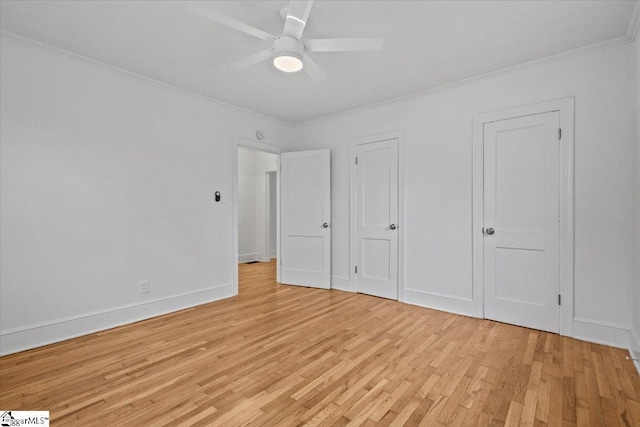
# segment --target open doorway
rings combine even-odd
[[[284,152],[280,147],[235,137],[233,147],[232,176],[233,180],[232,215],[233,220],[231,261],[233,278],[234,294],[239,294],[239,266],[242,270],[242,277],[253,279],[253,273],[248,274],[246,267],[253,263],[257,266],[271,265],[271,272],[268,277],[261,273],[257,279],[262,283],[294,285],[330,289],[331,241],[330,149],[293,152]],[[275,176],[276,199],[275,206],[276,217],[275,246],[276,258],[273,258],[273,232],[268,225],[274,223],[272,202],[267,205],[266,196],[273,190],[273,176]],[[240,225],[253,217],[256,209],[271,213],[270,218],[263,217],[247,226]],[[272,155],[267,166],[260,167],[262,157]],[[249,191],[241,197],[240,192],[247,184]],[[256,197],[252,196],[251,187],[256,189]],[[275,171],[270,169],[275,157]],[[251,160],[244,162],[243,157],[253,159],[253,166]],[[254,206],[254,210],[247,210],[245,206]]]
[[[278,154],[250,147],[238,145],[236,149],[237,159],[237,178],[236,182],[237,196],[237,267],[241,277],[259,275],[261,280],[276,281],[277,234],[277,180]],[[243,292],[242,283],[238,283],[238,292]]]

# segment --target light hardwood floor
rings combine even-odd
[[[0,358],[0,409],[50,410],[53,426],[83,426],[302,425],[515,425],[640,426],[640,378],[624,350],[597,345],[538,331],[426,309],[364,295],[280,285],[273,282],[275,263],[240,265],[240,296],[111,330]]]

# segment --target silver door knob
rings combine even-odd
[[[493,228],[487,228],[486,230],[486,234],[489,235],[493,235],[495,231],[494,230]]]
[[[325,223],[322,224],[323,229],[324,228],[328,228],[329,226],[329,224],[325,222]]]
[[[392,230],[395,230],[396,229],[396,225],[395,224],[392,224],[388,227]]]

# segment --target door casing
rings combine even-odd
[[[355,158],[358,145],[371,143],[393,139],[398,139],[398,222],[397,226],[398,238],[398,276],[397,280],[398,286],[398,301],[404,302],[403,292],[404,286],[404,254],[405,218],[405,199],[404,195],[405,181],[405,129],[379,133],[371,135],[353,138],[351,139],[350,154],[350,266],[349,280],[351,291],[357,291],[356,286],[356,277],[355,270],[357,257],[356,254],[356,178],[356,171]]]
[[[570,97],[479,115],[473,119],[473,179],[472,216],[473,298],[476,303],[474,313],[478,317],[484,317],[484,253],[483,249],[484,205],[484,127],[486,123],[502,120],[556,111],[560,113],[560,126],[562,134],[560,142],[560,241],[559,245],[560,277],[560,290],[562,301],[560,308],[560,334],[571,336],[574,311],[574,156],[574,109],[575,99]]]
[[[238,228],[239,224],[238,215],[238,147],[244,147],[277,155],[276,163],[277,213],[277,219],[276,221],[278,230],[276,234],[277,238],[277,258],[280,259],[280,239],[279,228],[280,223],[279,198],[279,172],[280,154],[285,150],[281,147],[264,143],[241,137],[233,137],[232,142],[232,195],[231,199],[232,209],[232,248],[230,261],[231,265],[234,295],[238,295]],[[277,263],[277,274],[276,281],[280,281],[280,267]],[[222,201],[224,202],[225,198],[223,194]]]

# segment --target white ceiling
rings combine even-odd
[[[271,47],[268,42],[238,32],[188,12],[185,1],[21,1],[2,0],[0,4],[0,29],[13,33],[246,109],[290,123],[298,123],[451,83],[471,77],[590,45],[627,36],[635,5],[632,1],[315,1],[304,36],[308,38],[384,37],[384,48],[381,52],[317,53],[311,55],[329,79],[318,84],[304,73],[288,74],[277,71],[269,60],[243,71],[233,68],[233,61]],[[282,34],[283,22],[277,11],[288,1],[215,1],[202,4],[276,35]]]

